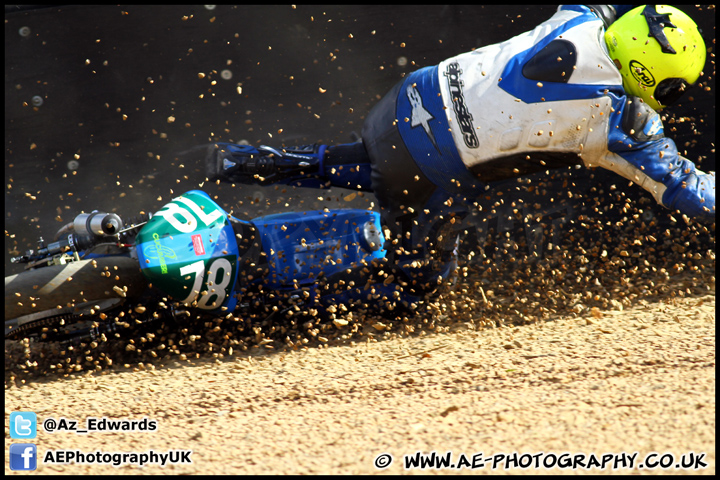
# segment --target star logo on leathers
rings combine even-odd
[[[435,118],[425,108],[422,103],[422,98],[420,94],[413,85],[409,85],[406,90],[407,97],[411,106],[411,114],[410,123],[412,128],[422,126],[435,148],[439,151],[439,149],[434,137],[433,133],[428,122]]]

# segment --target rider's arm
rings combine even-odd
[[[715,220],[715,172],[706,173],[696,168],[694,163],[680,155],[673,140],[664,137],[663,126],[659,115],[639,99],[635,97],[621,97],[616,103],[616,107],[609,120],[608,143],[607,152],[601,157],[591,161],[586,161],[586,166],[598,166],[611,170],[636,183],[652,194],[658,203],[672,210],[677,210],[691,217],[711,221]]]

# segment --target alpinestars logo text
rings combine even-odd
[[[465,83],[459,78],[463,71],[459,69],[458,63],[454,62],[448,65],[444,74],[448,79],[448,85],[452,98],[453,108],[462,133],[465,145],[469,148],[479,148],[479,143],[472,121],[474,117],[468,111],[463,94],[462,87]]]

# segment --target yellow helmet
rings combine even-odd
[[[678,9],[670,6],[655,5],[647,5],[635,8],[619,18],[605,31],[605,40],[611,57],[623,77],[623,87],[628,94],[638,96],[654,109],[658,110],[675,102],[684,92],[686,88],[697,80],[704,66],[706,58],[706,47],[695,22],[687,15]]]

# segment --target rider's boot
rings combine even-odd
[[[323,161],[327,146],[318,144],[278,149],[262,145],[256,148],[252,146],[227,143],[215,143],[209,147],[206,159],[206,175],[209,180],[218,180],[231,183],[252,184],[266,185],[314,175],[323,176]]]

